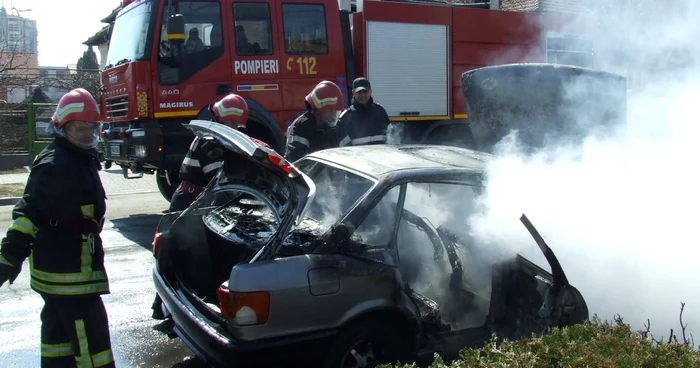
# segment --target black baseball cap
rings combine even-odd
[[[358,77],[353,81],[352,88],[353,92],[357,92],[363,90],[369,90],[371,89],[371,85],[368,79],[367,79],[363,77]]]

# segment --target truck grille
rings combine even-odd
[[[129,104],[127,95],[122,97],[117,97],[106,100],[107,117],[111,119],[127,117]]]

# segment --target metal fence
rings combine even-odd
[[[36,155],[45,147],[50,143],[53,138],[47,134],[46,129],[56,108],[57,104],[53,103],[35,103],[27,105],[27,122],[26,126],[27,134],[27,144],[28,150],[31,155]]]
[[[27,128],[27,105],[23,104],[18,104],[4,103],[0,105],[0,153],[23,153],[28,151],[27,140],[28,129]]]

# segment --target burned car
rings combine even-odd
[[[549,327],[576,324],[588,319],[587,305],[578,290],[569,283],[557,259],[524,215],[522,219],[551,268],[551,273],[519,255],[492,245],[480,245],[470,237],[468,217],[473,211],[490,155],[456,147],[375,145],[321,150],[290,164],[274,151],[261,146],[244,134],[216,123],[194,121],[188,125],[196,134],[216,138],[224,151],[225,161],[218,174],[188,209],[163,216],[156,233],[153,250],[157,261],[152,275],[166,315],[174,319],[174,331],[196,355],[217,366],[230,367],[279,361],[287,367],[294,361],[304,362],[305,366],[344,367],[365,367],[387,362],[420,360],[437,352],[449,358],[466,346],[480,345],[494,334],[512,339],[546,331]]]

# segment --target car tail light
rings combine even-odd
[[[155,233],[153,242],[152,243],[152,251],[154,256],[157,257],[159,248],[160,246],[160,240],[161,234],[162,233],[159,232]]]
[[[219,305],[222,315],[231,322],[236,325],[256,325],[266,323],[269,315],[270,297],[268,292],[234,292],[220,286],[217,290],[217,294],[219,301]]]
[[[277,166],[281,169],[287,174],[291,173],[292,169],[292,168],[288,163],[283,157],[276,154],[270,153],[268,153],[268,160]]]

